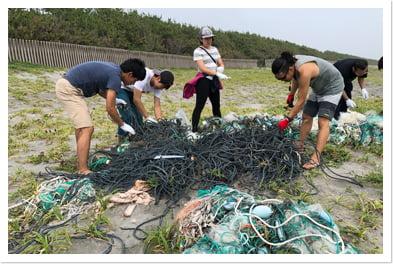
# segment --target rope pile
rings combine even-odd
[[[158,123],[145,123],[136,135],[131,137],[129,142],[107,152],[99,150],[88,159],[96,161],[90,164],[92,168],[99,168],[97,172],[88,176],[99,187],[107,186],[107,194],[116,190],[124,191],[132,187],[137,180],[144,180],[152,187],[152,191],[156,204],[164,196],[173,201],[177,201],[189,189],[208,189],[218,185],[230,185],[238,180],[243,181],[247,175],[247,185],[256,187],[260,189],[266,188],[271,184],[286,184],[302,174],[301,164],[304,157],[297,152],[295,141],[298,133],[295,125],[285,134],[280,133],[276,125],[277,119],[259,115],[235,117],[230,120],[222,118],[211,118],[204,122],[204,132],[196,137],[189,137],[189,128],[181,124],[180,119],[164,120]],[[351,178],[336,174],[329,169],[326,164],[321,164],[324,173],[331,178],[340,179],[362,186],[358,182]]]
[[[107,193],[117,190],[126,190],[133,186],[136,180],[143,180],[150,184],[157,204],[163,195],[174,201],[178,200],[187,188],[198,189],[210,188],[218,184],[229,185],[247,173],[251,175],[249,185],[265,187],[272,183],[282,184],[290,182],[302,173],[300,156],[295,150],[294,140],[278,132],[278,128],[265,121],[244,118],[241,122],[229,122],[225,126],[207,130],[196,139],[188,140],[187,137],[189,130],[178,122],[166,120],[157,124],[145,123],[142,133],[137,134],[136,138],[143,139],[144,146],[132,146],[134,141],[131,142],[129,147],[120,153],[115,150],[110,152],[97,152],[101,156],[95,160],[101,160],[102,156],[106,156],[104,169],[88,176],[98,187],[107,186]]]

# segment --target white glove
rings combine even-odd
[[[116,105],[123,104],[123,105],[127,105],[127,102],[126,101],[122,99],[116,98]]]
[[[369,96],[368,91],[364,88],[361,89],[361,90],[363,98],[366,100],[370,97]]]
[[[217,68],[216,72],[221,73],[225,72],[224,71],[224,67],[217,67]]]
[[[186,138],[189,140],[195,140],[199,139],[200,135],[199,134],[195,134],[194,132],[189,131],[188,133],[187,131]]]
[[[121,129],[125,131],[126,132],[131,133],[129,134],[135,135],[135,130],[129,125],[125,123],[123,124],[125,125],[121,126]]]
[[[224,74],[217,72],[216,71],[216,75],[219,79],[224,80],[228,79],[229,77]]]
[[[150,117],[147,117],[146,120],[146,122],[155,123],[159,123],[157,121]]]
[[[347,99],[346,102],[347,107],[353,108],[357,106],[356,105],[354,101],[350,99]]]

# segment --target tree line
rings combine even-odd
[[[169,19],[165,21],[156,15],[140,14],[135,10],[126,10],[117,8],[8,8],[8,37],[12,38],[47,41],[115,48],[190,56],[192,56],[194,48],[199,44],[199,27],[182,23],[177,23]],[[221,54],[224,58],[239,59],[257,59],[260,65],[263,65],[265,59],[273,59],[280,56],[281,52],[286,50],[294,53],[311,55],[334,61],[355,56],[329,51],[322,52],[318,50],[281,40],[261,36],[256,34],[217,30],[212,28],[216,37],[214,44],[219,48]]]

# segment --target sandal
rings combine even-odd
[[[312,159],[309,160],[309,161],[304,164],[303,164],[302,168],[308,170],[310,170],[319,166],[320,164],[316,162]]]

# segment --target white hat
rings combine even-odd
[[[212,31],[209,27],[205,26],[206,27],[202,27],[200,31],[200,38],[206,38],[215,37],[215,36]]]

